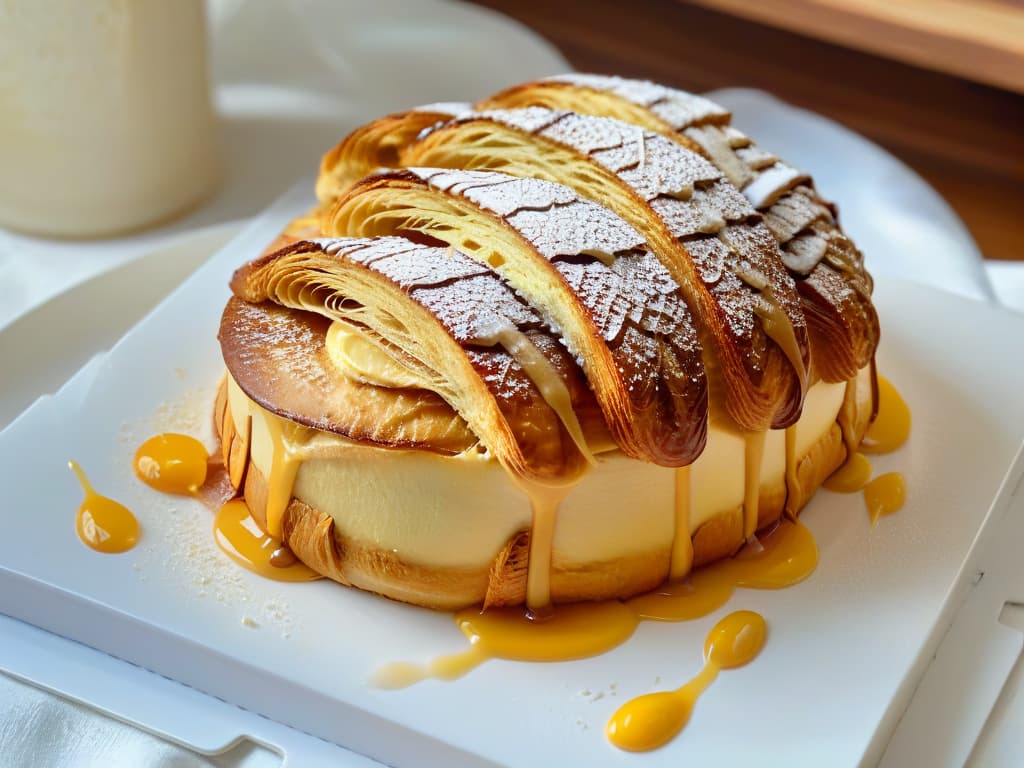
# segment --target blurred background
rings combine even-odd
[[[571,69],[650,79],[694,92],[749,87],[841,124],[882,147],[916,172],[946,200],[979,246],[975,248],[944,204],[901,165],[840,128],[757,93],[732,91],[728,103],[754,138],[798,163],[803,156],[828,159],[824,166],[807,163],[825,194],[837,198],[845,222],[872,260],[901,262],[903,275],[982,299],[997,297],[1024,310],[1024,0],[464,0],[0,0],[0,246],[0,429],[42,393],[53,391],[94,354],[101,353],[282,192],[314,173],[320,156],[354,126],[387,112],[433,101],[478,99],[513,83]],[[137,722],[143,702],[153,701],[154,730],[164,730],[159,715],[184,709],[174,683],[0,616],[0,667],[27,683],[0,674],[0,765],[108,765],[111,752],[125,765],[278,766],[279,757],[250,743],[219,757],[201,757],[95,712]],[[125,195],[139,209],[94,231],[61,229],[72,220],[58,196],[74,191],[93,205],[140,169],[129,149],[158,177],[169,169],[182,200],[163,210],[168,195],[157,189],[150,204],[134,193]],[[998,762],[982,749],[974,764],[1014,764],[1024,746],[1024,703],[997,740],[1014,759]],[[246,712],[238,733],[265,733],[272,724]],[[203,153],[201,159],[181,160],[167,153],[171,140]],[[219,707],[238,718],[241,711],[194,693],[189,706]],[[55,175],[50,182],[32,169],[33,156]],[[273,744],[296,736],[281,728],[265,737]],[[341,764],[339,749],[315,764]],[[12,200],[27,205],[28,216],[3,203]],[[187,95],[186,107],[159,112]],[[35,673],[23,668],[30,656],[38,662]]]
[[[886,148],[923,176],[956,210],[988,259],[1024,259],[1024,12],[1022,0],[637,0],[627,3],[610,0],[474,0],[523,22],[555,44],[576,69],[648,78],[698,93],[723,87],[747,86],[766,90],[785,101],[835,119]]]

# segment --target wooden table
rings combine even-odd
[[[555,44],[578,70],[648,78],[696,92],[729,86],[747,86],[764,89],[789,102],[831,117],[880,144],[920,173],[957,210],[988,259],[1024,259],[1024,95],[829,43],[676,0],[561,0],[474,0],[524,22]]]

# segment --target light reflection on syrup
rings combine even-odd
[[[140,536],[140,527],[138,521],[128,508],[116,501],[97,493],[77,461],[71,460],[67,465],[76,474],[84,492],[85,497],[76,515],[76,530],[79,537],[90,548],[103,553],[119,553],[127,551],[134,547]]]
[[[707,636],[704,649],[705,666],[696,677],[678,689],[643,695],[626,702],[611,717],[606,727],[606,736],[613,745],[628,751],[647,751],[661,747],[673,739],[687,723],[698,698],[715,679],[719,671],[746,665],[758,655],[766,640],[767,628],[764,618],[753,611],[737,611],[726,616],[714,626]]]
[[[401,663],[383,665],[373,676],[371,682],[380,688],[401,688],[428,678],[453,679],[491,658],[521,661],[564,661],[600,655],[627,641],[642,620],[684,621],[704,616],[725,604],[736,586],[754,589],[777,589],[797,584],[815,569],[819,552],[810,530],[798,522],[784,521],[760,540],[758,546],[748,545],[736,556],[694,571],[687,580],[629,600],[557,605],[545,621],[531,621],[523,607],[492,609],[482,613],[475,607],[456,613],[456,624],[471,643],[466,651],[436,658],[424,665]]]
[[[902,446],[908,439],[911,425],[910,411],[902,397],[893,385],[885,377],[878,376],[879,400],[878,415],[868,429],[859,451],[852,453],[842,467],[830,476],[822,485],[833,492],[852,493],[863,489],[866,508],[873,528],[881,516],[891,514],[901,509],[905,502],[906,490],[903,474],[895,472],[887,473],[871,479],[873,469],[871,463],[860,451],[875,454],[893,451]]]
[[[828,490],[840,493],[852,493],[858,491],[864,487],[870,479],[873,469],[870,461],[861,452],[854,452],[841,467],[824,481],[823,486]]]
[[[172,433],[163,433],[147,439],[137,450],[132,463],[136,476],[146,484],[161,492],[180,495],[195,495],[206,480],[209,455],[201,442],[190,436]]]
[[[243,499],[225,501],[225,489],[233,496],[234,490],[222,488],[226,479],[222,466],[218,465],[219,472],[209,473],[211,459],[203,444],[191,436],[173,433],[164,433],[148,438],[136,451],[133,463],[135,474],[146,484],[163,493],[192,496],[217,509],[213,523],[214,537],[219,548],[238,564],[268,579],[291,582],[312,581],[323,577],[297,559],[293,552],[279,540],[264,533],[253,519]]]
[[[880,517],[891,514],[902,508],[905,502],[906,490],[904,478],[901,473],[892,472],[881,475],[870,481],[864,488],[864,499],[873,527]]]
[[[215,540],[220,549],[235,562],[264,577],[280,581],[297,582],[312,581],[323,577],[301,562],[279,541],[264,533],[253,519],[245,502],[236,498],[224,505],[215,516],[213,526]]]
[[[911,416],[909,408],[897,389],[884,376],[878,376],[879,394],[878,416],[868,428],[860,447],[861,452],[871,454],[888,453],[896,450],[904,444],[909,436],[911,425]]]

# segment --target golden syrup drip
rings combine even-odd
[[[785,479],[787,495],[784,512],[795,520],[798,510],[793,508],[792,501],[798,498],[802,498],[802,492],[799,486],[797,471],[796,442],[797,435],[797,425],[795,424],[785,429]]]
[[[72,460],[68,462],[69,468],[76,474],[84,492],[85,497],[76,515],[76,531],[81,541],[94,550],[103,553],[119,553],[127,551],[134,547],[140,536],[140,527],[138,521],[130,510],[118,502],[97,493],[78,463]]]
[[[284,513],[291,500],[296,477],[302,461],[295,453],[290,445],[291,440],[299,435],[302,429],[299,425],[273,417],[266,419],[273,447],[271,468],[267,479],[266,528],[268,535],[279,540],[283,534],[282,524]]]
[[[909,408],[899,392],[886,378],[878,376],[879,393],[878,414],[868,429],[859,449],[863,452],[875,454],[892,452],[902,446],[908,438],[911,425],[911,416]]]
[[[534,662],[566,661],[603,654],[629,639],[641,620],[682,621],[703,617],[726,603],[736,587],[776,589],[794,585],[811,574],[817,563],[817,546],[811,533],[802,524],[786,520],[755,544],[750,543],[736,556],[693,571],[685,582],[667,584],[659,590],[623,602],[615,600],[592,603],[575,603],[553,606],[544,620],[531,620],[531,613],[520,607],[493,609],[481,613],[476,607],[456,613],[456,624],[469,640],[470,649],[463,653],[440,657],[425,665],[398,663],[382,667],[372,678],[372,683],[389,688],[403,687],[428,678],[463,674],[489,658]]]
[[[133,465],[136,476],[146,484],[163,493],[186,495],[196,494],[206,480],[209,455],[202,443],[190,436],[172,433],[165,433],[147,439],[137,450],[134,458]]]
[[[553,542],[558,511],[565,489],[539,488],[531,488],[530,498],[532,509],[532,525],[530,529],[526,602],[529,609],[538,614],[546,614],[550,608],[550,577]]]
[[[471,343],[487,346],[501,345],[520,365],[543,399],[558,417],[566,432],[589,466],[596,466],[597,462],[589,446],[573,406],[570,393],[557,369],[524,333],[509,325],[495,330],[492,334],[473,339]]]
[[[844,397],[836,420],[840,428],[843,441],[846,447],[848,456],[857,452],[858,442],[854,427],[854,422],[857,409],[857,393],[859,382],[859,375],[847,380],[844,391]]]
[[[459,611],[455,617],[456,624],[470,643],[470,648],[461,653],[438,657],[426,664],[393,663],[380,667],[371,678],[371,684],[390,689],[405,687],[428,678],[450,680],[465,674],[486,660],[493,658],[529,662],[567,661],[600,655],[620,645],[631,637],[639,623],[639,617],[624,603],[615,600],[592,603],[574,603],[559,606],[546,612],[543,619],[535,619],[532,612],[521,607],[490,609],[483,612],[474,607]]]
[[[306,582],[323,577],[293,557],[291,563],[281,568],[272,561],[282,549],[282,542],[264,533],[252,518],[248,507],[242,499],[235,499],[225,504],[215,516],[213,525],[215,540],[222,551],[238,564],[268,579],[290,582]]]
[[[370,679],[370,684],[375,687],[388,690],[404,688],[429,678],[448,681],[461,677],[490,658],[479,646],[471,646],[467,650],[460,653],[443,656],[434,659],[426,665],[399,662],[387,664],[377,669]]]
[[[719,561],[694,571],[685,582],[665,585],[657,590],[628,600],[627,604],[642,619],[675,622],[699,618],[719,608],[728,601],[736,587],[756,589],[780,589],[795,585],[809,576],[815,570],[818,560],[817,545],[810,531],[799,522],[784,520],[771,531],[757,540],[748,542],[734,558]]]
[[[690,529],[690,509],[692,496],[690,466],[686,466],[677,469],[675,473],[675,520],[669,577],[671,581],[680,581],[691,571],[694,554]]]
[[[455,616],[456,623],[472,645],[491,657],[519,661],[545,662],[574,660],[599,655],[625,642],[634,632],[639,622],[638,616],[625,604],[615,600],[596,603],[575,603],[559,606],[544,620],[533,620],[520,608],[491,609],[482,613],[476,608],[461,611]]]
[[[891,452],[902,446],[908,440],[911,424],[911,416],[908,406],[891,382],[878,375],[877,415],[869,427],[860,446],[860,451],[852,451],[844,465],[822,484],[829,490],[848,493],[863,489],[866,507],[873,527],[881,516],[900,510],[905,502],[905,481],[901,473],[886,473],[870,481],[872,465],[862,453],[877,454]]]
[[[902,473],[892,472],[880,475],[867,484],[864,489],[864,498],[872,525],[875,525],[881,516],[892,514],[902,508],[905,502],[906,492],[905,481]]]
[[[648,694],[632,699],[620,707],[609,720],[606,729],[607,738],[615,746],[628,751],[648,751],[661,747],[673,739],[687,723],[698,698],[715,679],[721,669],[730,669],[745,665],[754,659],[763,647],[767,636],[767,626],[762,616],[752,611],[737,611],[726,616],[713,627],[706,640],[704,651],[705,664],[700,674],[676,690]]]
[[[744,458],[744,539],[748,539],[756,533],[759,514],[760,479],[766,432],[747,432],[744,437],[745,445]]]
[[[843,465],[824,481],[823,486],[830,491],[842,493],[852,493],[863,489],[870,479],[872,471],[872,464],[861,452],[854,452]]]

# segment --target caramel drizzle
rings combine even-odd
[[[787,314],[782,310],[780,302],[774,294],[774,288],[764,275],[754,268],[736,271],[737,276],[750,286],[757,289],[760,297],[765,299],[754,304],[754,312],[761,320],[765,334],[777,344],[797,373],[801,388],[801,400],[806,393],[809,382],[809,376],[793,324]]]
[[[502,346],[519,364],[540,393],[542,398],[554,411],[582,456],[590,466],[596,466],[596,460],[588,446],[583,431],[576,414],[572,407],[571,397],[567,388],[553,365],[531,341],[520,331],[510,326],[502,326],[496,328],[488,334],[477,337],[471,343],[486,346]]]
[[[272,443],[272,462],[268,479],[268,491],[266,509],[266,523],[268,535],[283,542],[283,517],[293,495],[295,481],[301,464],[306,456],[302,450],[304,438],[308,439],[310,430],[295,423],[267,413],[266,423]]]
[[[673,581],[682,580],[690,571],[693,564],[694,552],[690,527],[690,515],[692,500],[691,473],[690,465],[676,469],[675,474],[675,524],[671,556],[669,578]]]
[[[716,238],[738,261],[756,259],[757,246],[733,243],[726,235],[731,223],[757,228],[763,225],[747,223],[757,213],[738,192],[733,200],[729,193],[736,191],[724,180],[721,172],[700,156],[687,150],[658,133],[641,131],[644,149],[642,156],[637,150],[637,127],[617,120],[537,107],[513,110],[491,110],[459,116],[453,123],[458,124],[479,120],[490,121],[530,135],[536,135],[578,152],[617,176],[621,182],[645,199],[664,223],[671,235],[686,247],[695,236],[708,235]],[[785,271],[778,278],[787,282],[770,281],[762,272],[757,286],[737,269],[736,274],[762,301],[751,301],[749,309],[761,320],[764,333],[779,346],[798,374],[802,393],[807,387],[806,366],[800,353],[796,330],[777,293],[793,282]],[[715,201],[673,217],[668,207],[677,201],[693,209],[692,200],[699,193]],[[715,302],[721,300],[713,296],[698,266],[694,264],[697,277]],[[730,206],[728,219],[722,215],[720,206]],[[799,303],[793,287],[792,303]]]
[[[796,449],[797,423],[785,429],[785,480],[787,492],[784,511],[786,515],[795,520],[798,512],[793,501],[803,495],[798,481]]]
[[[749,539],[756,533],[759,516],[760,478],[764,452],[764,447],[767,431],[749,432],[744,434],[745,449],[744,454],[744,527],[743,534],[745,540]]]

